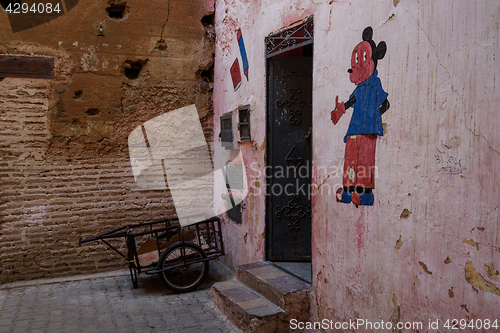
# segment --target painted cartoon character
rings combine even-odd
[[[348,203],[352,202],[356,205],[373,205],[374,199],[373,193],[375,176],[375,150],[377,136],[383,135],[381,115],[387,111],[390,105],[387,99],[388,94],[383,90],[377,71],[377,62],[384,57],[387,49],[385,41],[381,41],[377,46],[372,39],[373,31],[372,27],[366,27],[362,34],[363,41],[358,44],[352,52],[351,67],[348,71],[352,82],[357,86],[346,103],[338,103],[338,95],[335,100],[336,105],[335,110],[331,112],[331,120],[335,125],[350,106],[354,106],[354,110],[344,141],[346,143],[343,180],[343,187],[336,192],[338,202]]]

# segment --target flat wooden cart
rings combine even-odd
[[[222,237],[220,219],[216,217],[200,220],[200,215],[194,215],[181,218],[173,218],[150,222],[128,225],[98,236],[78,241],[80,245],[88,242],[101,241],[127,260],[133,287],[138,289],[138,274],[143,272],[150,275],[158,274],[165,286],[176,293],[188,292],[194,290],[202,284],[209,270],[209,261],[225,254]],[[125,238],[127,252],[123,253],[108,242],[108,239]],[[189,221],[199,221],[194,223]]]

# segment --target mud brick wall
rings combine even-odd
[[[0,55],[52,57],[55,64],[53,80],[16,78],[0,78],[0,283],[21,280],[108,271],[125,265],[125,260],[102,243],[91,243],[78,246],[79,239],[91,237],[125,225],[176,216],[169,190],[143,190],[135,184],[129,159],[127,143],[129,133],[144,122],[163,113],[195,103],[207,141],[212,135],[213,21],[214,6],[211,1],[153,1],[146,4],[140,1],[92,1],[80,2],[68,13],[47,23],[13,34],[5,12],[0,7]],[[109,17],[109,8],[126,8],[122,18]],[[124,248],[124,240],[110,242],[120,248]],[[97,36],[100,22],[104,27],[103,36]]]

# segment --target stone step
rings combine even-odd
[[[264,297],[246,286],[235,279],[227,281],[219,282],[214,284],[211,289],[210,296],[210,300],[218,310],[224,314],[231,322],[244,332],[269,333],[279,331],[279,327],[283,324],[282,319],[284,312],[281,308]]]
[[[277,267],[270,262],[262,261],[260,262],[252,263],[239,266],[237,273],[237,279],[244,284],[271,301],[285,311],[284,321],[288,321],[292,319],[296,319],[300,321],[305,321],[309,319],[309,310],[311,285]]]

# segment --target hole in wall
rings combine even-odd
[[[118,20],[124,19],[128,14],[130,8],[126,6],[126,2],[109,1],[108,3],[108,7],[106,8],[106,12],[109,18],[113,19]]]
[[[87,114],[89,116],[95,116],[99,115],[100,111],[96,108],[91,108],[87,110],[86,109],[85,114]]]
[[[70,10],[75,7],[78,3],[78,0],[65,0],[66,8],[66,12]]]
[[[206,27],[210,27],[215,25],[215,16],[213,12],[202,17],[201,21],[204,26]]]
[[[149,60],[147,59],[143,60],[129,60],[125,61],[124,66],[123,64],[124,72],[125,76],[129,79],[137,79],[142,69],[147,62]]]
[[[73,99],[78,100],[80,100],[82,97],[83,91],[81,90],[76,90],[74,93]]]
[[[155,50],[159,50],[159,51],[163,52],[167,51],[167,44],[166,42],[162,37],[157,43],[155,47]]]
[[[202,90],[207,91],[212,91],[213,87],[214,77],[214,66],[213,62],[210,63],[203,67],[199,67],[197,71],[195,72],[196,78]]]
[[[205,28],[206,36],[206,38],[210,41],[215,42],[215,26],[214,28],[215,22],[215,16],[213,12],[202,17],[201,22]]]
[[[214,66],[213,64],[210,68],[204,71],[201,71],[201,77],[204,82],[214,82]]]
[[[73,119],[72,120],[71,125],[71,129],[73,130],[77,130],[81,128],[81,123],[79,119],[75,118]]]

